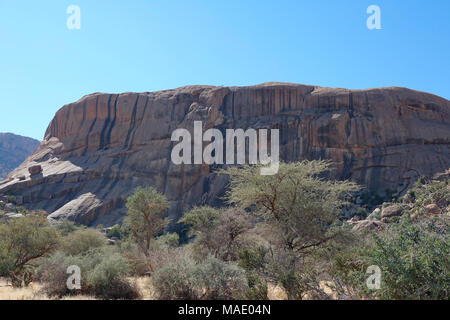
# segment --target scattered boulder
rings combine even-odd
[[[367,220],[371,220],[371,221],[375,220],[379,220],[381,217],[381,210],[380,208],[376,208],[367,218]]]
[[[408,192],[403,198],[402,202],[405,204],[409,204],[414,203],[414,199],[415,200]]]
[[[361,220],[363,221],[358,221],[354,226],[352,230],[354,231],[369,230],[374,230],[379,229],[384,227],[385,225],[383,222],[379,221]]]
[[[348,223],[353,224],[358,223],[356,222],[360,221],[360,218],[355,216],[353,217],[349,220],[348,219]]]
[[[36,175],[42,172],[42,166],[40,165],[33,165],[35,166],[30,166],[28,169],[29,172],[31,176]]]
[[[401,216],[404,210],[402,206],[398,205],[392,205],[383,209],[381,213],[381,217],[384,218],[392,217],[397,216]]]
[[[92,221],[96,215],[104,214],[104,212],[100,212],[102,206],[102,202],[94,194],[90,193],[86,193],[71,201],[67,203],[63,206],[49,215],[47,218],[52,224],[60,220],[66,220],[75,222],[79,224],[89,225]]]
[[[428,215],[439,215],[441,212],[440,207],[435,204],[430,204],[426,206],[425,207],[425,213]]]
[[[23,215],[18,213],[6,213],[5,216],[8,219],[12,219],[19,218],[23,217]]]

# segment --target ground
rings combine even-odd
[[[31,283],[27,288],[13,288],[7,280],[3,278],[0,278],[0,300],[55,300],[54,298],[50,298],[41,292],[42,285],[38,283]],[[151,300],[155,299],[148,284],[149,279],[144,277],[135,279],[143,296],[143,300]],[[269,298],[272,300],[282,300],[286,299],[286,296],[280,287],[273,286],[269,286]],[[87,296],[77,296],[73,297],[66,297],[61,300],[95,300],[95,297]]]

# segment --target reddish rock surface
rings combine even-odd
[[[193,129],[193,120],[202,120],[206,128],[215,127],[223,131],[227,128],[280,128],[280,157],[287,161],[324,158],[334,161],[333,177],[352,180],[365,185],[371,190],[382,192],[387,189],[403,191],[420,175],[430,176],[450,169],[450,101],[434,95],[398,87],[362,90],[337,89],[281,83],[269,83],[256,86],[234,87],[191,86],[157,92],[112,94],[91,94],[74,103],[65,106],[58,111],[48,127],[44,140],[36,151],[0,185],[0,195],[9,192],[22,196],[25,207],[46,210],[52,219],[66,218],[90,225],[102,223],[106,226],[119,222],[125,213],[124,201],[137,185],[154,186],[171,200],[170,216],[175,219],[186,209],[195,204],[219,204],[227,181],[213,172],[217,168],[204,165],[173,165],[169,157],[174,143],[170,139],[172,131],[178,128]],[[27,168],[34,165],[42,165],[42,174],[31,178]]]

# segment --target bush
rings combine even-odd
[[[172,299],[176,300],[181,299],[195,300],[204,299],[219,299],[224,300],[233,299],[243,295],[247,286],[245,275],[244,271],[235,265],[227,263],[210,256],[202,262],[196,264],[193,259],[189,257],[184,256],[174,262],[168,264],[155,272],[152,278],[152,283],[157,294],[160,299]]]
[[[450,243],[448,235],[450,228],[448,221],[440,218],[425,218],[419,222],[415,223],[406,215],[399,223],[393,225],[382,234],[374,234],[372,243],[361,244],[349,249],[334,257],[333,276],[337,277],[341,284],[341,288],[345,289],[347,296],[358,296],[364,298],[393,299],[450,299],[450,293]],[[381,268],[381,286],[379,290],[369,290],[365,283],[367,278],[366,271],[369,265],[375,265]]]
[[[57,248],[60,238],[57,230],[49,226],[46,218],[42,215],[33,213],[28,216],[9,220],[4,224],[0,225],[0,276],[10,277],[14,286],[19,286],[26,285],[32,281],[35,260],[49,255]]]
[[[176,233],[167,233],[157,238],[157,241],[163,245],[164,245],[175,248],[179,246],[180,239],[178,234]]]
[[[250,240],[247,234],[254,224],[254,217],[251,215],[237,208],[230,208],[220,211],[210,207],[196,207],[184,215],[180,221],[190,226],[189,235],[195,237],[193,249],[195,259],[200,261],[204,259],[210,254],[224,261],[236,261],[238,252],[245,246],[250,244]]]
[[[135,285],[132,284],[125,279],[128,273],[128,266],[126,260],[119,254],[115,253],[111,255],[104,256],[101,262],[94,267],[87,275],[86,280],[87,287],[90,293],[98,297],[109,299],[125,299],[129,300],[133,299],[137,299],[140,295]]]
[[[129,240],[121,241],[117,242],[117,247],[121,255],[126,259],[129,266],[129,271],[130,275],[136,276],[141,277],[139,276],[144,276],[148,274],[148,267],[146,261],[145,255],[140,251],[136,244]]]
[[[184,257],[182,257],[174,262],[167,264],[153,274],[151,280],[154,288],[159,299],[168,300],[197,300],[200,293],[196,291],[196,284],[192,282],[196,280],[192,276],[195,269],[195,262],[191,259]]]
[[[120,226],[118,225],[114,225],[112,228],[107,230],[106,235],[107,237],[111,239],[112,238],[122,239],[122,231]]]
[[[448,236],[450,229],[448,222],[432,219],[416,224],[412,224],[410,219],[406,217],[398,225],[394,225],[391,231],[379,237],[375,237],[375,249],[368,252],[368,262],[372,265],[378,265],[382,270],[382,287],[376,294],[380,299],[450,299],[450,240]]]
[[[57,225],[57,228],[60,232],[62,236],[66,236],[71,233],[77,230],[79,230],[79,227],[76,226],[74,222],[66,220],[65,219],[62,223]]]
[[[51,257],[40,266],[39,275],[39,280],[44,283],[43,292],[49,296],[60,298],[64,296],[81,294],[90,295],[106,299],[136,299],[141,297],[135,284],[127,281],[128,269],[128,265],[125,259],[117,253],[113,252],[107,248],[97,248],[81,255],[73,256],[69,256],[60,251]],[[67,268],[73,265],[79,266],[81,273],[81,290],[69,290],[67,287],[67,280],[70,275],[67,272]]]
[[[72,255],[73,256],[85,253],[92,249],[102,247],[106,245],[106,240],[104,236],[98,231],[93,229],[80,229],[68,234],[64,239],[62,247],[62,251],[68,255]]]

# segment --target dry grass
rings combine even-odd
[[[41,286],[37,284],[33,283],[27,288],[13,288],[5,279],[0,279],[0,300],[48,300],[48,297],[40,293]]]
[[[268,287],[268,292],[267,297],[268,295],[269,300],[287,300],[287,296],[285,292],[280,286],[271,284],[269,282]]]
[[[27,288],[14,288],[4,279],[0,278],[0,300],[55,300],[55,298],[51,298],[41,292],[42,285],[38,283],[31,283]],[[130,280],[135,282],[141,293],[143,300],[155,300],[156,298],[151,287],[150,279],[147,277],[141,277],[139,278],[131,278]],[[283,300],[287,299],[286,294],[281,287],[269,284],[268,293],[269,300]],[[62,300],[95,300],[95,297],[87,296],[69,296],[61,299]]]
[[[28,287],[22,288],[13,288],[7,280],[0,278],[0,300],[56,300],[53,298],[51,298],[41,292],[42,285],[37,283],[31,283]],[[76,296],[72,297],[66,297],[60,300],[95,300],[95,297],[83,296]]]

